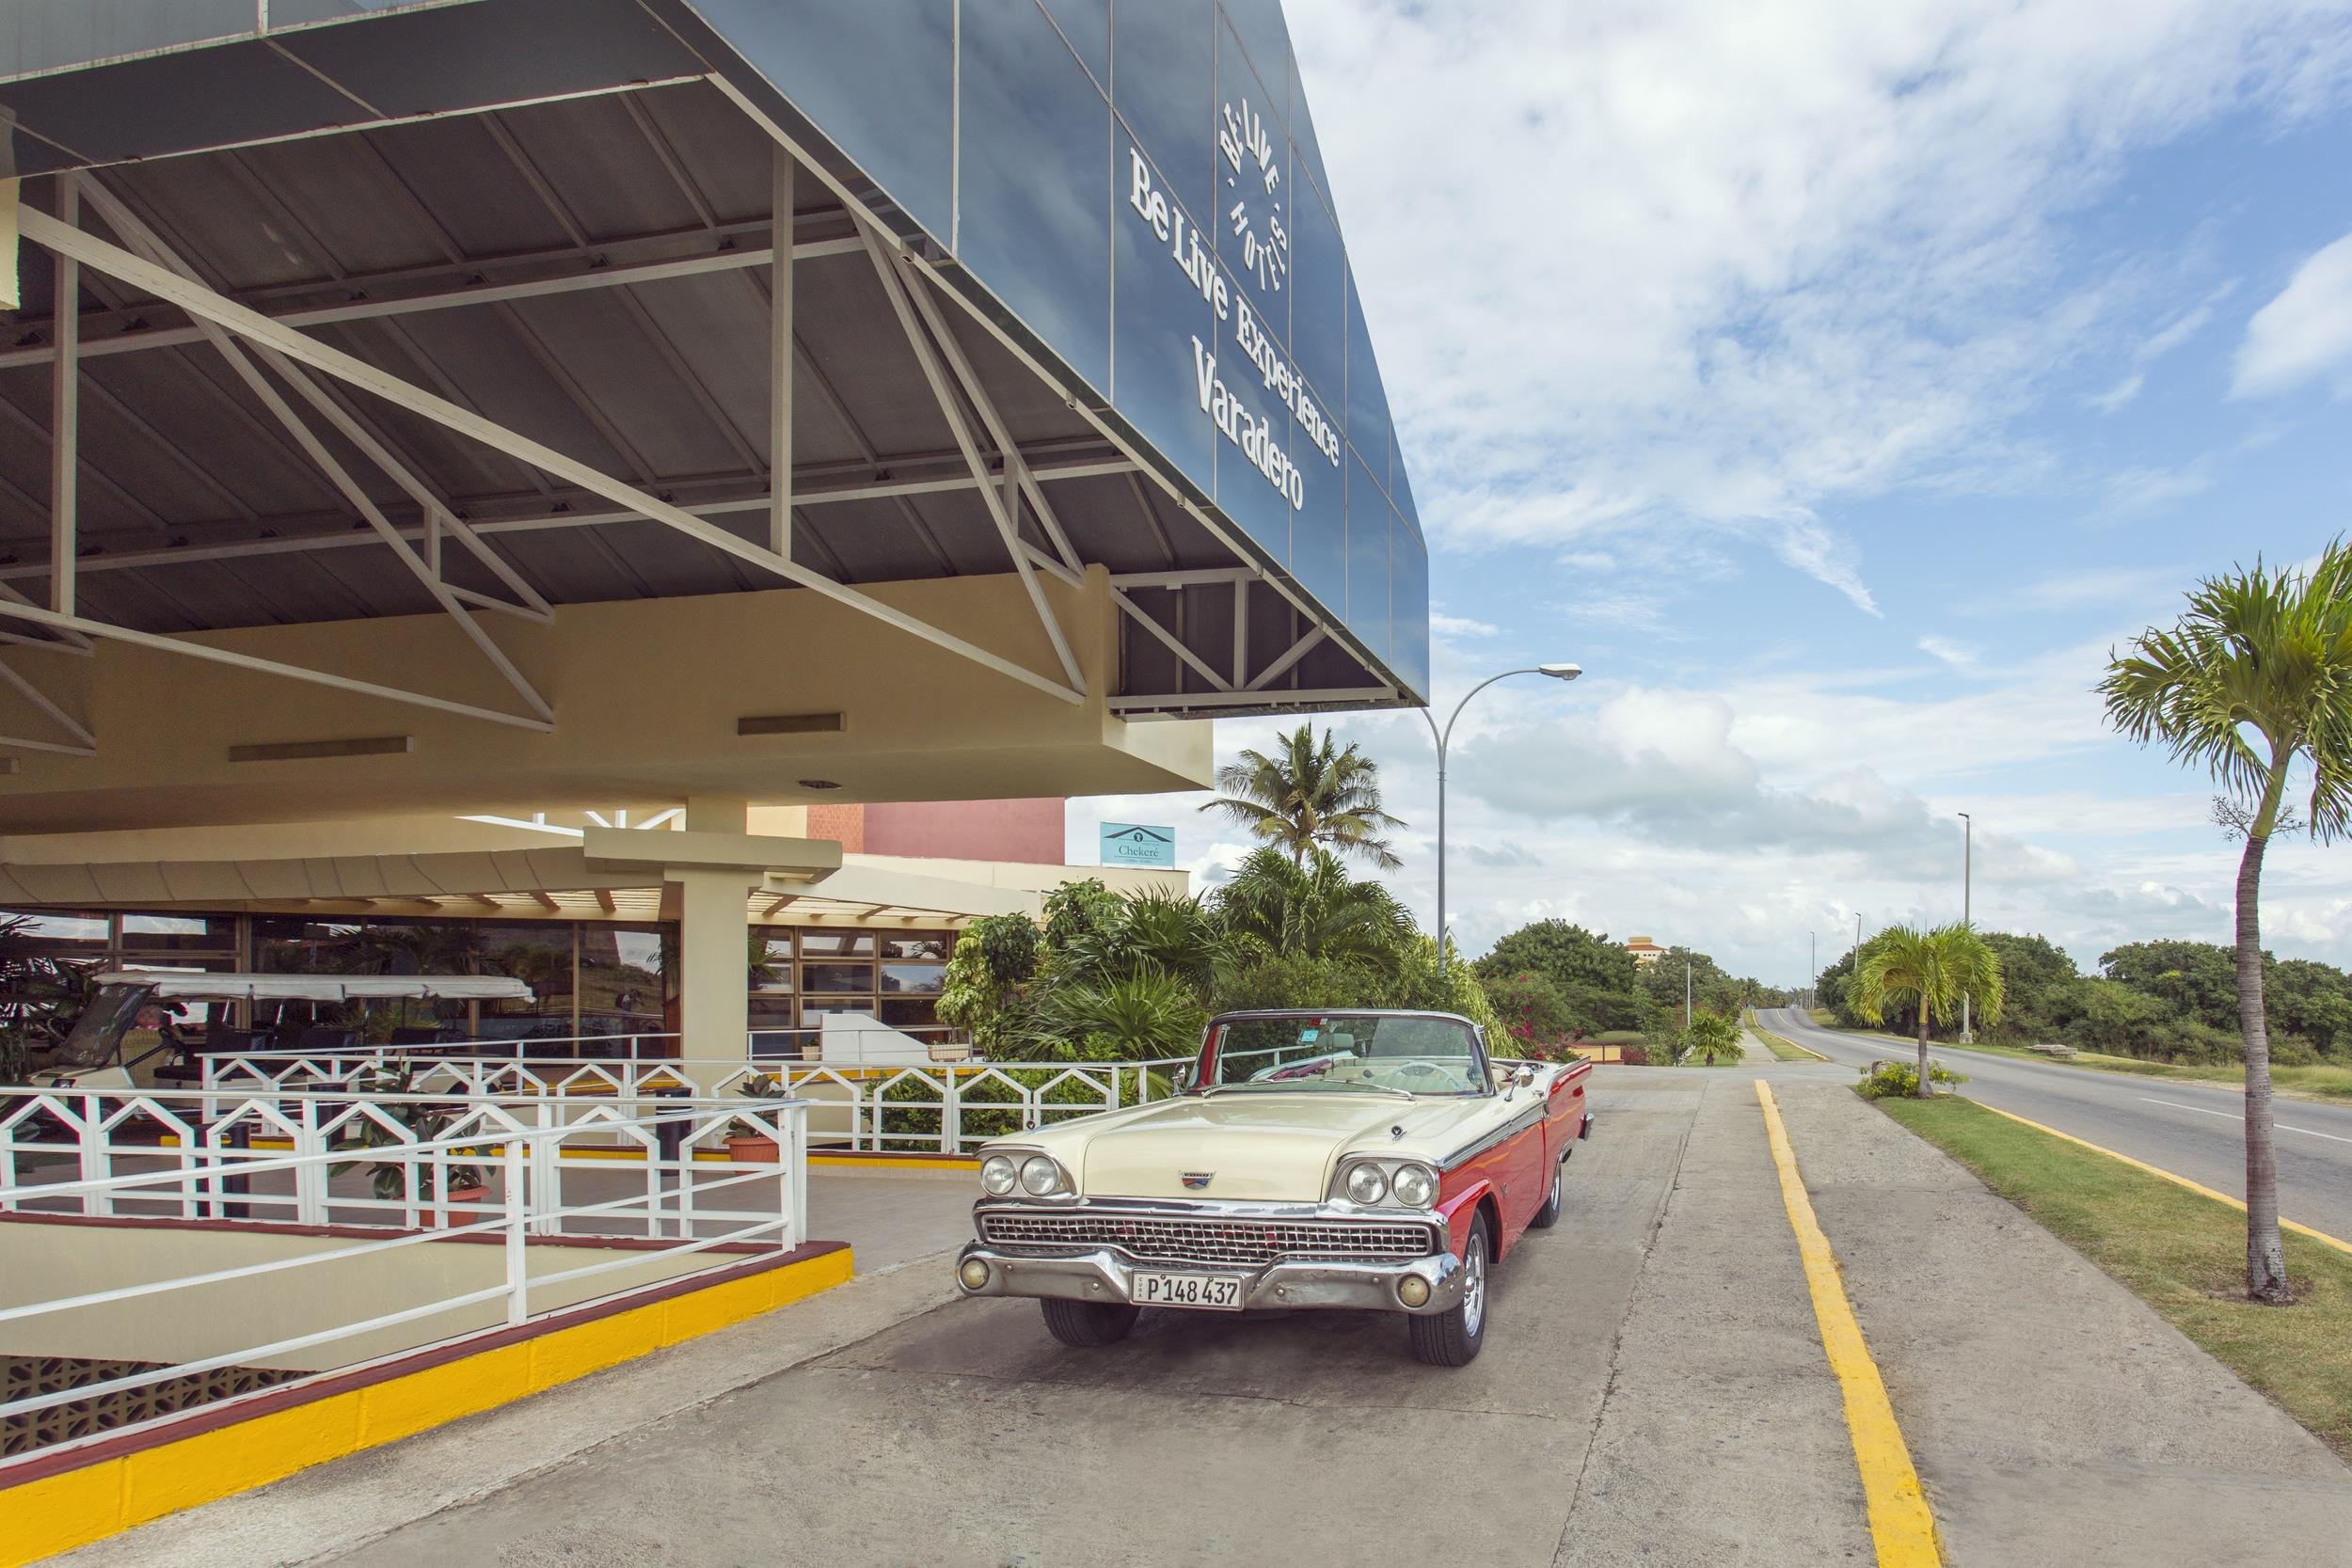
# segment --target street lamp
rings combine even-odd
[[[1441,732],[1430,708],[1421,709],[1430,726],[1437,752],[1438,819],[1438,866],[1436,930],[1440,977],[1446,972],[1446,802],[1447,759],[1452,729],[1471,698],[1498,681],[1517,675],[1538,674],[1565,682],[1576,680],[1583,673],[1581,665],[1557,661],[1530,668],[1506,671],[1482,681],[1460,699]]]
[[[1964,822],[1963,861],[1963,928],[1972,928],[1972,884],[1973,820],[1970,813],[1962,812],[1955,814]],[[1962,1043],[1973,1043],[1970,993],[1963,990],[1963,1018],[1960,1038]]]

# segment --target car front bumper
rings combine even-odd
[[[1131,1281],[1136,1271],[1196,1274],[1240,1279],[1242,1310],[1309,1308],[1401,1311],[1422,1315],[1442,1313],[1458,1304],[1462,1289],[1462,1264],[1449,1252],[1401,1260],[1279,1259],[1252,1268],[1138,1260],[1114,1249],[1101,1248],[1045,1255],[1009,1251],[975,1240],[960,1253],[955,1276],[964,1295],[1055,1298],[1117,1304],[1132,1303]],[[1418,1307],[1406,1307],[1397,1291],[1408,1276],[1429,1284],[1429,1299]],[[988,1265],[988,1279],[977,1289],[963,1278],[965,1262],[976,1259]]]

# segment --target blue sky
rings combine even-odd
[[[1292,0],[1289,20],[1431,544],[1439,705],[1490,672],[1555,657],[1587,666],[1574,688],[1528,679],[1491,689],[1462,723],[1453,770],[1449,912],[1466,950],[1546,914],[1708,949],[1738,969],[1789,983],[1865,925],[1958,917],[1962,810],[1977,817],[1975,914],[1983,927],[2043,931],[2088,964],[2117,942],[2164,934],[2227,940],[2234,849],[2208,821],[2210,787],[2104,731],[2090,689],[2108,646],[2173,613],[2195,577],[2255,557],[2296,562],[2352,526],[2352,2],[1952,0],[1925,4]],[[2276,951],[2352,965],[2352,850],[2290,842],[2274,849],[2265,938]],[[1408,865],[1393,880],[1427,920],[1434,888],[1430,742],[1419,714],[1340,721],[1382,763]],[[1179,823],[1181,859],[1212,882],[1245,847],[1183,798],[1073,802],[1072,858],[1090,859],[1097,819]],[[1265,741],[1273,724],[1221,723],[1218,754]]]

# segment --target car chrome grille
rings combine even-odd
[[[979,1215],[980,1237],[991,1245],[1035,1248],[1115,1248],[1139,1259],[1201,1264],[1257,1266],[1279,1260],[1316,1259],[1383,1260],[1423,1257],[1437,1249],[1433,1227],[1409,1222],[1231,1219],[1164,1215],[1134,1215],[1079,1211],[1050,1213],[997,1212]]]

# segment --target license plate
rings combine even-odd
[[[1226,1310],[1241,1310],[1240,1280],[1231,1276],[1144,1271],[1136,1271],[1131,1277],[1131,1300],[1136,1305]]]

